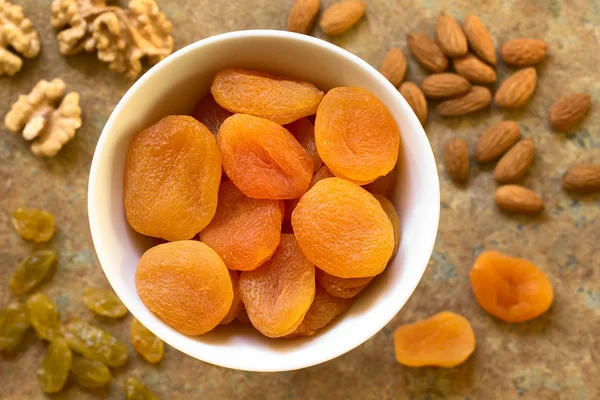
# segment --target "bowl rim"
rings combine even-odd
[[[111,286],[114,290],[117,277],[108,273],[104,266],[109,264],[103,248],[98,219],[95,209],[98,186],[96,177],[102,167],[100,160],[106,141],[116,122],[117,116],[124,109],[135,92],[163,68],[181,57],[198,49],[222,41],[247,37],[269,37],[307,42],[311,45],[320,47],[358,65],[367,74],[372,75],[394,93],[395,101],[408,104],[396,88],[372,66],[359,57],[344,49],[324,40],[310,36],[286,31],[263,29],[228,32],[202,39],[187,45],[176,51],[152,67],[129,88],[112,111],[102,131],[95,148],[89,175],[88,188],[88,217],[94,249],[101,267]],[[254,368],[247,365],[241,366],[234,361],[230,362],[218,357],[200,357],[169,337],[166,341],[163,337],[156,335],[163,341],[186,355],[217,366],[239,370],[261,372],[291,371],[314,366],[334,359],[360,346],[384,328],[404,306],[420,282],[426,269],[434,247],[438,233],[440,214],[440,190],[436,164],[431,145],[420,122],[409,106],[410,113],[406,117],[413,120],[413,124],[417,129],[417,133],[426,143],[430,151],[425,151],[423,163],[433,165],[434,171],[432,185],[434,199],[430,199],[433,207],[431,211],[435,222],[431,223],[429,239],[422,244],[427,257],[419,276],[411,285],[405,296],[404,302],[390,308],[390,312],[378,319],[379,323],[356,337],[349,345],[337,351],[323,352],[320,357],[298,363],[289,363],[284,369],[280,366],[274,368],[264,367]],[[121,299],[133,316],[137,318],[130,303]]]

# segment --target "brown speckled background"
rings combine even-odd
[[[313,33],[351,51],[376,67],[391,45],[406,49],[405,33],[418,30],[432,35],[436,16],[444,9],[461,19],[472,11],[480,16],[499,44],[514,37],[529,36],[544,39],[549,43],[549,58],[537,67],[540,82],[533,99],[522,111],[506,112],[494,108],[466,118],[443,120],[431,112],[426,128],[437,160],[447,138],[464,137],[471,145],[487,125],[507,117],[519,121],[524,137],[534,137],[538,149],[535,164],[523,183],[541,194],[548,210],[539,217],[515,217],[498,211],[491,200],[496,186],[491,175],[492,166],[473,166],[467,187],[454,187],[440,167],[442,207],[438,241],[425,276],[409,302],[387,327],[360,347],[328,363],[300,371],[281,373],[250,373],[224,369],[200,362],[169,348],[159,366],[150,366],[134,353],[128,341],[129,317],[117,322],[101,320],[85,308],[81,298],[83,286],[109,286],[95,256],[88,226],[86,203],[88,173],[96,142],[111,110],[132,83],[109,70],[92,55],[61,57],[50,22],[50,0],[18,0],[42,36],[42,55],[26,62],[21,73],[14,78],[0,77],[0,114],[4,115],[20,93],[28,92],[38,79],[65,78],[69,90],[80,91],[85,123],[76,136],[54,159],[38,159],[31,154],[25,141],[0,127],[0,307],[4,307],[12,297],[6,285],[12,270],[35,245],[19,239],[10,226],[10,211],[21,205],[48,209],[55,214],[59,231],[48,245],[59,251],[60,268],[42,289],[59,305],[63,319],[77,315],[108,329],[127,343],[131,355],[129,365],[114,371],[114,380],[107,389],[91,393],[71,384],[54,399],[124,399],[123,384],[129,374],[141,378],[161,399],[576,399],[600,399],[600,195],[570,196],[560,189],[560,176],[572,162],[600,161],[600,2],[593,0],[368,0],[367,17],[350,31],[336,38],[326,38],[317,27]],[[506,324],[487,315],[474,301],[467,276],[477,254],[488,248],[531,259],[547,273],[556,291],[553,308],[537,320],[517,325]],[[212,35],[235,30],[259,28],[284,29],[292,0],[158,0],[159,5],[174,23],[174,35],[177,48]],[[464,365],[451,369],[402,367],[394,361],[392,335],[396,326],[426,317],[445,309],[462,313],[471,321],[477,336],[477,350]],[[0,355],[0,399],[44,399],[35,376],[46,346],[30,333],[16,355]],[[595,99],[590,116],[570,134],[552,134],[546,121],[547,107],[560,95],[573,91],[587,91]],[[425,72],[411,59],[407,78],[420,84]],[[502,80],[511,70],[501,64],[498,74]],[[322,0],[323,7],[335,0]]]

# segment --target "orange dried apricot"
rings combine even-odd
[[[333,296],[317,285],[314,299],[309,309],[300,324],[295,331],[284,337],[289,338],[304,336],[313,336],[318,330],[323,328],[339,315],[346,311],[351,304],[353,300]]]
[[[214,216],[217,204],[217,198],[221,175],[221,159],[214,137],[206,127],[191,117],[187,116],[168,116],[137,134],[130,144],[125,167],[124,192],[125,213],[130,226],[139,233],[171,241],[191,238],[208,224]]]
[[[376,179],[376,180],[368,184],[363,186],[366,190],[373,194],[379,194],[389,199],[391,199],[393,195],[397,180],[397,172],[398,166],[396,165],[389,173]]]
[[[209,93],[201,98],[195,107],[191,116],[207,127],[215,137],[216,137],[222,124],[229,116],[234,115],[229,111],[224,109],[217,103],[211,93]]]
[[[244,305],[243,306],[243,302],[240,302],[240,306],[237,314],[235,318],[237,320],[242,324],[247,325],[252,325],[252,324],[249,318]]]
[[[401,234],[400,229],[400,221],[399,216],[394,206],[388,199],[381,195],[375,194],[374,196],[380,203],[383,209],[388,216],[392,224],[394,235],[394,248],[392,256],[396,254],[399,244]]]
[[[248,114],[268,119],[282,125],[290,123],[303,117],[315,114],[324,93],[311,83],[287,77],[279,76],[259,71],[231,68],[221,70],[214,76],[211,87],[211,92],[218,104],[225,109],[235,113]]]
[[[390,112],[382,102],[372,94],[366,90],[354,87],[338,87],[329,91],[324,97],[317,111],[315,127],[315,138],[318,152],[322,160],[336,176],[348,179],[358,184],[366,184],[372,182],[379,177],[388,174],[394,167],[397,160],[400,141],[400,133],[396,123]]]
[[[219,196],[216,214],[210,224],[200,232],[200,240],[216,251],[229,269],[244,271],[255,269],[271,257],[279,244],[283,214],[283,201],[250,198],[246,196],[230,181],[223,181],[219,190]]]
[[[329,274],[317,268],[316,274],[317,283],[328,293],[333,296],[346,299],[354,297],[364,289],[371,281],[375,277],[355,278],[340,278]]]
[[[314,164],[313,171],[318,171],[323,164],[317,151],[314,133],[314,124],[310,122],[307,118],[302,118],[284,126],[296,139],[312,158]]]
[[[341,178],[327,178],[318,182],[303,195],[292,214],[292,225],[299,244],[305,256],[319,268],[332,275],[343,278],[361,278],[375,276],[384,270],[393,252],[394,246],[394,235],[392,223],[376,198],[360,186]]]
[[[135,277],[137,290],[142,302],[162,320],[180,332],[189,335],[199,335],[211,330],[221,322],[231,308],[233,297],[233,288],[227,268],[217,253],[205,244],[197,241],[186,240],[162,244],[151,248],[143,254],[138,264]]]
[[[227,324],[233,321],[240,312],[240,309],[244,307],[241,301],[239,290],[239,279],[238,272],[236,271],[229,270],[229,274],[231,279],[233,290],[233,295],[232,304],[227,314],[219,324]]]
[[[322,165],[316,172],[311,179],[308,189],[312,188],[317,182],[321,180],[326,178],[335,177],[335,176],[329,169],[326,165]],[[292,213],[296,206],[299,200],[299,198],[295,199],[289,200],[284,200],[285,207],[284,220],[288,221],[292,219],[291,218]]]
[[[298,198],[307,190],[313,171],[313,161],[309,155],[289,132],[281,126],[266,119],[243,114],[235,114],[227,119],[221,127],[217,141],[221,152],[224,170],[231,181],[248,197],[277,200]]]
[[[266,336],[275,338],[287,335],[296,330],[307,312],[315,296],[315,269],[313,264],[304,256],[293,234],[282,234],[280,244],[272,258],[255,271],[245,271],[240,274],[239,281],[240,296],[245,306],[248,316],[254,327]]]
[[[550,308],[553,300],[553,289],[546,275],[537,267],[527,260],[505,256],[495,251],[486,251],[478,257],[470,274],[471,285],[476,299],[480,306],[489,313],[504,321],[512,323],[530,320],[542,314]]]
[[[453,367],[462,363],[471,355],[475,348],[475,336],[469,321],[460,315],[450,312],[441,312],[429,318],[410,324],[403,325],[396,329],[394,333],[395,355],[398,362],[404,365],[413,367],[428,366]]]

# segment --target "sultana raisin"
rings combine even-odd
[[[200,99],[192,113],[192,117],[194,118],[207,127],[216,138],[223,121],[234,114],[218,105],[211,93],[209,93]]]
[[[303,147],[313,160],[313,171],[318,171],[323,164],[317,151],[314,132],[314,124],[310,122],[307,118],[302,118],[284,126],[296,139],[302,147]]]
[[[189,335],[199,335],[211,330],[219,324],[227,314],[233,302],[233,288],[227,268],[216,252],[204,243],[196,241],[177,241],[156,246],[146,251],[142,256],[138,264],[135,277],[138,294],[145,305],[165,322],[180,332]]]
[[[368,91],[354,87],[338,87],[329,91],[324,97],[317,112],[315,127],[315,138],[318,152],[322,160],[336,176],[348,179],[358,184],[366,184],[372,182],[379,177],[388,174],[394,167],[397,161],[400,139],[400,133],[396,123],[391,113],[381,101]]]
[[[40,368],[37,372],[38,380],[42,389],[46,393],[57,393],[62,389],[68,377],[72,362],[72,353],[66,340],[61,337],[57,337],[50,342]]]
[[[131,342],[135,350],[147,361],[152,364],[157,363],[163,358],[164,352],[164,342],[156,336],[135,318],[132,318],[130,329]]]
[[[53,236],[55,232],[55,227],[54,218],[52,214],[44,210],[29,208],[18,208],[12,212],[12,224],[17,233],[24,239],[40,243],[49,241]]]
[[[40,250],[32,253],[24,259],[14,271],[9,281],[9,286],[13,293],[19,295],[27,292],[40,283],[48,274],[56,259],[56,252],[53,250]]]
[[[39,292],[32,295],[28,298],[26,303],[31,323],[37,334],[42,339],[50,341],[62,336],[61,331],[61,324],[57,308],[53,301],[46,295],[43,293]]]
[[[478,257],[470,274],[471,285],[477,302],[489,313],[504,321],[513,323],[526,321],[541,315],[549,309],[553,300],[553,290],[551,284],[545,274],[537,267],[527,260],[505,256],[495,251],[488,251],[483,253]]]
[[[127,155],[124,178],[124,204],[127,221],[134,230],[144,235],[162,238],[169,241],[191,239],[210,222],[216,211],[218,190],[221,178],[221,158],[214,137],[206,127],[191,117],[187,116],[168,116],[137,134],[130,144]]]
[[[9,352],[15,349],[21,341],[26,331],[30,325],[30,321],[26,306],[18,301],[13,301],[4,308],[0,314],[0,352]]]
[[[393,252],[394,246],[394,235],[392,223],[375,197],[358,185],[340,178],[327,178],[318,182],[302,196],[292,215],[292,226],[300,247],[307,258],[319,268],[332,275],[343,278],[362,278],[376,276],[384,270]]]
[[[278,200],[254,199],[246,196],[230,181],[223,181],[219,190],[219,196],[217,210],[215,216],[209,225],[200,232],[200,240],[217,252],[227,267],[234,270],[252,270],[257,268],[273,254],[279,243],[281,227],[283,216],[283,203]]]
[[[351,298],[355,296],[359,293],[371,282],[374,277],[356,278],[340,278],[327,273],[317,268],[316,273],[316,278],[319,285],[328,293],[333,296],[341,298]]]
[[[70,371],[71,375],[78,384],[87,389],[97,389],[106,386],[112,378],[109,368],[103,363],[97,360],[92,360],[73,354],[73,357]]]
[[[231,68],[221,70],[214,76],[211,87],[211,91],[217,103],[224,108],[234,113],[242,113],[268,119],[282,125],[316,113],[319,104],[324,94],[311,83],[286,77],[279,76],[259,71]]]
[[[219,324],[227,324],[233,321],[240,312],[240,309],[243,308],[239,291],[239,276],[237,271],[229,270],[229,274],[231,279],[233,290],[233,297],[232,304],[227,314]]]
[[[100,288],[85,288],[83,298],[86,306],[97,314],[111,318],[120,318],[126,315],[128,310],[127,309],[115,294],[107,290]]]
[[[158,400],[156,396],[143,384],[137,379],[133,377],[129,377],[126,382],[125,388],[126,392],[126,400]]]
[[[118,367],[123,365],[127,362],[128,356],[126,346],[109,333],[101,329],[79,320],[74,320],[63,327],[63,334],[72,350],[79,353],[89,359],[100,361],[111,367]]]
[[[396,329],[394,333],[395,354],[398,362],[404,365],[413,367],[428,366],[453,367],[462,363],[471,355],[475,348],[475,336],[469,321],[460,315],[450,312],[442,312],[429,318],[410,324],[403,325]]]

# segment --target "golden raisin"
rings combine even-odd
[[[30,322],[26,306],[18,301],[13,301],[6,306],[0,313],[0,352],[9,352],[13,350],[18,346],[27,330],[30,326]]]
[[[37,334],[42,339],[50,341],[57,337],[62,336],[61,331],[61,324],[57,308],[53,301],[46,295],[43,293],[39,292],[28,297],[26,304],[31,323]]]
[[[55,227],[54,218],[52,214],[46,211],[32,208],[18,208],[12,212],[12,224],[17,233],[24,239],[40,243],[49,241],[53,236],[55,232]]]
[[[130,329],[130,335],[132,344],[135,350],[147,361],[152,364],[157,363],[162,359],[164,352],[164,343],[135,318],[132,318]]]
[[[43,281],[48,275],[56,260],[56,252],[53,250],[42,250],[38,251],[35,251],[25,258],[13,272],[9,281],[9,286],[14,294],[19,295],[27,292]]]
[[[63,327],[63,334],[71,349],[89,359],[100,361],[111,367],[118,367],[123,365],[127,362],[128,356],[126,346],[109,333],[101,329],[80,320],[74,320]]]
[[[83,297],[85,305],[94,312],[99,315],[111,318],[121,318],[127,314],[127,309],[116,295],[110,291],[100,288],[85,288]]]
[[[103,363],[96,360],[92,360],[73,354],[71,369],[71,375],[78,384],[88,389],[97,389],[106,386],[112,378],[109,368]]]
[[[57,393],[62,389],[68,377],[72,361],[72,353],[66,340],[60,336],[50,342],[40,368],[37,372],[38,379],[42,390],[46,393]]]

